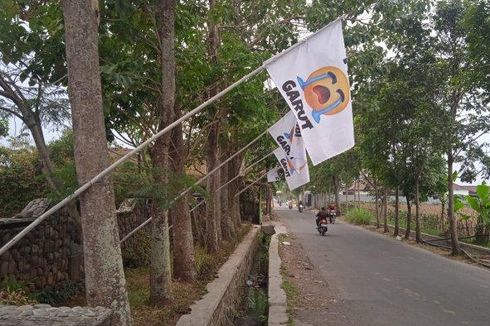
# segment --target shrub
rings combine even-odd
[[[33,300],[32,299],[26,291],[22,289],[11,289],[8,288],[0,290],[0,305],[25,305],[34,304],[37,302]]]
[[[125,267],[134,268],[140,267],[149,266],[150,260],[151,248],[151,237],[148,231],[141,231],[133,235],[132,241],[126,247],[122,248],[122,253],[123,263]]]
[[[33,294],[34,297],[38,302],[52,305],[54,306],[59,305],[64,303],[76,295],[83,291],[83,285],[79,283],[69,281],[67,282],[61,283],[51,287],[48,287],[39,292]]]
[[[2,281],[0,292],[0,305],[24,305],[33,304],[37,303],[24,288],[24,285],[18,283],[14,280],[8,279]]]
[[[348,211],[347,210],[346,217],[347,221],[354,224],[361,225],[369,225],[374,218],[374,215],[370,212],[364,209],[360,208],[355,208]]]

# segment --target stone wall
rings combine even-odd
[[[76,275],[70,275],[70,265],[73,261],[76,246],[71,235],[74,226],[67,222],[67,217],[62,213],[58,213],[45,221],[28,234],[8,251],[0,257],[0,280],[7,278],[19,282],[28,286],[31,291],[39,290],[48,286],[52,286],[58,283],[70,280]],[[24,228],[34,220],[33,216],[28,218],[4,219],[0,219],[0,245],[4,245]]]
[[[38,304],[34,305],[14,306],[0,305],[0,325],[5,326],[111,326],[111,322],[112,310],[101,307],[72,307],[74,308],[64,307],[54,308],[49,305],[43,304]]]
[[[38,291],[51,286],[69,281],[78,282],[83,278],[83,260],[80,242],[80,235],[73,223],[69,221],[67,214],[59,211],[48,218],[28,234],[8,251],[0,257],[0,281],[7,278],[26,285],[30,291]],[[42,210],[31,202],[24,210],[13,218],[0,219],[0,246],[5,244],[47,209],[47,204]],[[146,219],[147,215],[143,205],[137,205],[133,200],[124,202],[118,210],[118,221],[121,238]],[[122,245],[123,251],[139,244],[133,239],[130,239]],[[30,206],[30,211],[26,209]]]

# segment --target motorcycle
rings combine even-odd
[[[328,230],[327,221],[325,218],[323,218],[319,221],[317,229],[319,233],[323,236],[325,236],[325,234]]]
[[[333,224],[335,223],[336,217],[336,210],[329,210],[328,216],[329,216],[330,223]]]
[[[288,208],[291,210],[293,207],[292,203],[289,203]]]
[[[299,204],[298,207],[299,212],[302,213],[304,208],[303,204]]]

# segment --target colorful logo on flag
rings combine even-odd
[[[350,88],[348,78],[342,70],[333,66],[327,66],[316,70],[308,76],[309,77],[305,80],[298,76],[297,78],[298,82],[304,93],[305,100],[312,109],[312,116],[316,124],[320,122],[321,115],[333,115],[339,113],[347,107],[350,99]]]

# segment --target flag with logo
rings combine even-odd
[[[299,173],[295,168],[291,160],[281,147],[280,147],[273,151],[276,157],[282,170],[287,183],[290,190],[293,190],[309,182],[310,180],[308,173]]]
[[[347,72],[346,55],[342,31],[342,21],[338,19],[325,27],[298,45],[294,46],[285,53],[264,63],[272,79],[287,102],[296,118],[308,153],[314,165],[318,164],[353,147],[354,143],[354,135],[350,88]]]
[[[278,121],[271,127],[268,130],[271,135],[279,146],[285,153],[288,156],[293,172],[301,174],[306,174],[305,178],[309,179],[309,173],[308,164],[305,146],[300,130],[299,126],[293,113],[289,111],[285,116]]]
[[[270,182],[276,182],[280,180],[280,176],[279,171],[281,168],[279,167],[275,167],[267,172],[267,181]]]

